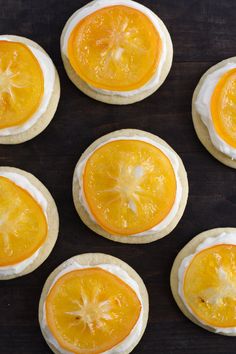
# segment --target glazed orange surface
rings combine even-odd
[[[103,8],[94,12],[83,19],[76,25],[71,34],[68,43],[68,54],[70,63],[79,76],[87,83],[97,88],[109,90],[125,91],[137,89],[141,87],[151,79],[157,68],[160,58],[162,50],[162,42],[158,32],[149,18],[141,12],[133,8],[126,6],[117,5]]]
[[[214,90],[211,100],[211,112],[214,126],[219,136],[227,143],[236,149],[236,69],[232,69],[225,73],[221,78],[217,84]]]
[[[22,262],[33,255],[45,241],[47,234],[47,222],[42,209],[29,193],[5,177],[0,176],[0,258],[0,266],[7,266]]]
[[[124,235],[130,235],[142,232],[150,229],[161,222],[169,213],[174,203],[176,194],[176,180],[173,168],[169,159],[161,150],[150,144],[139,140],[118,140],[107,143],[94,151],[88,160],[84,169],[83,180],[84,195],[90,210],[99,225],[104,229],[113,234]]]
[[[63,348],[74,353],[93,354],[102,353],[114,347],[127,337],[137,322],[141,311],[141,304],[135,292],[124,282],[119,278],[109,272],[99,268],[87,268],[69,272],[58,279],[51,289],[46,299],[46,318],[49,329],[60,345]]]
[[[231,245],[222,244],[206,249],[195,255],[188,268],[187,268],[184,280],[184,296],[188,304],[196,316],[205,323],[215,327],[236,327],[236,245]]]
[[[40,66],[36,58],[27,46],[22,43],[0,40],[0,129],[15,126],[23,123],[30,119],[39,106],[44,92],[44,77]]]

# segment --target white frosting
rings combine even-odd
[[[0,275],[3,276],[9,276],[21,273],[23,271],[30,265],[33,263],[38,256],[40,252],[40,249],[38,249],[32,256],[25,260],[21,262],[14,265],[2,267],[0,267]]]
[[[27,178],[17,173],[9,172],[0,172],[0,176],[8,178],[10,180],[16,184],[20,187],[26,190],[38,203],[41,207],[43,211],[46,218],[47,220],[47,201],[41,192],[33,185],[30,182]],[[34,262],[34,261],[38,256],[40,252],[40,247],[32,256],[21,262],[13,265],[4,267],[0,267],[0,275],[6,276],[10,275],[19,274],[31,264]]]
[[[121,279],[131,287],[135,292],[139,299],[141,303],[141,312],[138,320],[136,324],[129,335],[120,343],[111,349],[107,351],[103,352],[103,354],[118,354],[122,353],[130,347],[136,340],[140,335],[142,331],[143,315],[143,303],[138,284],[133,278],[131,278],[127,272],[117,265],[111,264],[101,264],[98,266],[88,266],[82,265],[77,262],[73,260],[69,260],[69,261],[65,263],[64,268],[55,278],[49,290],[50,290],[58,279],[65,274],[69,272],[77,269],[92,268],[101,268],[115,275]],[[50,343],[62,354],[72,354],[72,352],[66,350],[61,347],[51,332],[47,325],[46,316],[45,303],[43,306],[43,317],[41,325],[47,340]]]
[[[62,39],[62,51],[68,58],[67,48],[70,35],[77,23],[87,16],[99,9],[110,6],[117,5],[122,5],[126,6],[131,7],[140,11],[146,15],[150,19],[157,30],[160,36],[162,43],[162,51],[159,63],[156,71],[151,79],[146,84],[139,88],[134,90],[128,91],[114,91],[96,88],[97,87],[90,86],[93,90],[99,93],[103,93],[107,95],[118,95],[123,97],[132,96],[154,88],[159,82],[161,73],[167,54],[167,50],[166,39],[160,24],[158,17],[151,10],[144,6],[139,3],[129,0],[96,0],[81,8],[72,16],[73,18],[68,21],[64,36]]]
[[[53,63],[49,56],[42,51],[29,45],[27,46],[31,51],[37,59],[42,71],[44,79],[44,93],[39,106],[32,116],[32,117],[22,124],[8,128],[0,129],[0,136],[6,136],[18,134],[23,132],[31,128],[40,118],[45,111],[46,111],[52,95],[55,81],[55,68]],[[0,41],[2,40],[13,41],[17,41],[17,39],[11,39],[10,37],[2,35],[0,37]]]
[[[103,145],[116,140],[138,140],[146,142],[153,145],[159,149],[167,156],[171,163],[175,174],[176,182],[176,195],[174,203],[168,215],[158,224],[152,228],[142,233],[134,234],[136,236],[140,236],[151,234],[154,232],[163,230],[165,228],[170,224],[177,214],[182,196],[182,187],[179,176],[179,162],[175,153],[168,148],[155,141],[150,138],[137,136],[134,135],[133,137],[129,137],[123,136],[125,137],[112,138],[101,144],[94,150],[96,150]],[[92,213],[89,207],[84,194],[83,183],[83,174],[84,168],[88,159],[95,152],[92,152],[76,166],[76,174],[80,187],[80,193],[79,198],[81,203],[87,212],[89,216],[94,223],[98,223],[97,222]]]
[[[194,253],[184,258],[182,262],[178,271],[178,292],[184,304],[190,313],[200,322],[206,326],[210,327],[214,329],[216,333],[236,334],[236,327],[231,327],[227,328],[211,326],[203,321],[194,314],[192,310],[188,305],[185,299],[184,294],[183,288],[184,280],[185,273],[195,255],[204,249],[217,245],[222,244],[227,244],[236,245],[236,233],[228,232],[224,232],[215,237],[210,237],[206,239],[201,243],[199,244]]]
[[[236,63],[227,63],[221,68],[214,71],[207,76],[204,81],[199,92],[195,102],[194,102],[196,109],[200,115],[201,119],[206,126],[209,132],[210,138],[215,148],[231,158],[236,160],[236,149],[223,140],[218,134],[215,129],[212,118],[211,111],[211,98],[215,88],[218,82],[223,75],[228,71],[232,69],[236,68]]]

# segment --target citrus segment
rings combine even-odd
[[[184,296],[188,304],[195,315],[205,323],[215,327],[236,327],[236,249],[236,245],[231,245],[221,244],[204,250],[195,255],[188,268],[187,268],[184,280]]]
[[[141,304],[135,292],[124,282],[119,278],[111,273],[100,268],[86,268],[69,272],[58,279],[51,289],[46,299],[46,319],[50,330],[62,348],[74,353],[93,354],[102,353],[117,345],[127,337],[137,322],[140,315],[141,308]]]
[[[102,89],[122,91],[138,89],[151,79],[157,68],[160,58],[162,50],[162,42],[159,34],[152,22],[145,14],[138,10],[127,6],[117,5],[103,8],[94,12],[83,19],[75,26],[69,38],[68,45],[68,54],[71,65],[77,73],[84,81],[93,86]]]
[[[41,101],[44,90],[44,77],[40,66],[36,58],[28,47],[22,43],[0,40],[0,129],[15,126],[23,123],[29,119],[36,111]]]
[[[83,182],[84,194],[90,210],[98,223],[103,228],[113,234],[124,235],[130,235],[142,232],[150,229],[160,223],[169,213],[174,203],[176,194],[176,180],[174,171],[170,161],[166,155],[158,148],[148,143],[138,140],[117,140],[105,144],[93,152],[87,161],[84,171],[83,178]]]
[[[211,102],[211,112],[214,126],[219,136],[227,143],[236,149],[236,69],[232,69],[225,73],[218,82],[216,86],[212,95]]]
[[[0,176],[0,256],[0,266],[7,266],[19,263],[29,258],[36,252],[46,239],[47,231],[47,224],[46,219],[42,210],[38,204],[27,191],[18,186],[7,178]]]

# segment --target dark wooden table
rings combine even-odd
[[[172,69],[164,85],[153,95],[140,103],[123,107],[106,105],[90,99],[76,89],[66,76],[60,56],[59,42],[61,30],[69,16],[86,2],[79,0],[0,0],[0,33],[21,35],[31,38],[44,47],[51,56],[59,70],[62,92],[58,110],[51,124],[41,135],[26,143],[15,146],[0,146],[0,165],[7,165],[21,168],[34,174],[48,187],[55,199],[59,209],[60,219],[60,232],[58,241],[51,255],[43,265],[32,274],[15,280],[0,283],[0,354],[46,354],[50,352],[40,332],[37,316],[39,298],[45,280],[55,267],[71,256],[86,252],[103,252],[119,257],[130,264],[144,279],[150,295],[150,314],[149,323],[144,336],[134,353],[165,354],[206,354],[235,354],[235,339],[212,334],[191,323],[179,310],[172,297],[169,284],[170,269],[177,253],[193,236],[206,229],[224,226],[236,226],[236,194],[235,171],[222,165],[205,150],[196,137],[191,120],[191,99],[193,91],[201,75],[211,66],[221,60],[236,55],[236,0],[152,0],[140,1],[152,9],[163,19],[171,34],[174,46],[174,61]],[[176,229],[166,238],[148,245],[127,245],[114,243],[96,235],[83,224],[77,215],[72,202],[71,187],[73,169],[80,155],[89,144],[102,135],[120,128],[136,128],[149,131],[166,140],[181,156],[188,172],[190,187],[189,201],[184,215]]]

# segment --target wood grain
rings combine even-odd
[[[212,65],[219,61],[236,54],[236,0],[153,0],[139,1],[152,9],[163,19],[171,34],[174,46],[174,62],[171,72],[163,86],[151,97],[137,104],[122,107],[110,106],[94,101],[79,92],[67,78],[60,59],[59,44],[60,33],[68,17],[86,1],[78,0],[61,1],[53,0],[0,0],[0,33],[16,34],[31,38],[44,47],[53,59],[58,69],[61,80],[62,92],[61,99],[55,118],[45,132],[33,140],[18,146],[0,146],[0,165],[8,165],[24,169],[36,175],[47,187],[55,198],[59,209],[61,227],[58,241],[53,252],[46,262],[35,272],[21,279],[0,283],[0,352],[4,354],[49,354],[50,350],[44,342],[37,321],[37,309],[41,290],[46,279],[53,269],[66,259],[83,252],[104,252],[120,258],[127,262],[142,276],[150,294],[150,320],[145,335],[134,353],[151,354],[157,353],[162,354],[235,354],[235,340],[206,332],[193,324],[182,315],[172,298],[169,285],[169,275],[172,263],[178,251],[194,236],[204,230],[224,226],[236,227],[236,194],[235,171],[220,164],[202,146],[195,135],[191,118],[191,96],[200,76]],[[149,245],[131,245],[117,244],[97,236],[84,226],[78,217],[72,202],[71,185],[74,166],[83,150],[96,139],[102,135],[121,128],[134,128],[146,130],[158,135],[169,143],[183,159],[188,173],[190,186],[190,197],[184,216],[172,234],[162,240]]]

